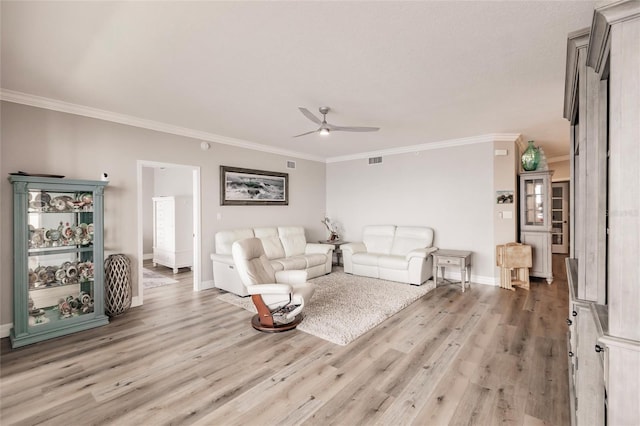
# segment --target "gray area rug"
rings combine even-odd
[[[316,287],[316,291],[304,310],[304,319],[297,329],[339,345],[346,345],[385,320],[409,305],[435,288],[431,279],[421,286],[416,286],[394,282],[350,275],[340,269],[336,272],[310,280]],[[243,298],[230,293],[219,295],[218,299],[252,312],[257,312],[249,296]]]
[[[174,279],[167,277],[156,272],[143,267],[143,284],[144,288],[151,288],[163,286],[178,283],[178,281]]]

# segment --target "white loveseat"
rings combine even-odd
[[[438,249],[432,246],[433,240],[433,229],[428,227],[384,225],[366,226],[363,231],[363,242],[345,244],[341,246],[343,254],[344,269],[346,273],[412,284],[420,285],[432,277],[432,258],[431,253]]]
[[[211,255],[213,266],[214,283],[216,287],[246,297],[248,293],[237,272],[232,256],[232,246],[235,241],[256,237],[261,240],[266,255],[275,271],[290,270],[306,270],[309,279],[330,273],[332,266],[332,259],[334,246],[329,244],[307,243],[303,226],[283,226],[275,227],[247,228],[221,231],[215,234],[215,247],[216,253]]]

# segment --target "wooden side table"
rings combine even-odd
[[[317,242],[324,244],[329,244],[334,246],[334,253],[336,256],[336,261],[334,264],[332,261],[332,265],[339,266],[343,266],[342,261],[342,252],[340,248],[341,245],[349,243],[348,241],[337,240],[331,241],[326,240]]]
[[[461,278],[460,285],[464,293],[466,285],[470,286],[471,266],[471,258],[472,252],[468,251],[454,250],[438,250],[432,254],[433,258],[433,274],[434,282],[437,287],[438,279],[438,268],[441,269],[443,281],[444,281],[445,271],[445,267],[458,267],[460,270]]]

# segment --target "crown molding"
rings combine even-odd
[[[276,148],[270,146],[214,134],[123,114],[25,93],[6,89],[0,87],[0,100],[15,103],[112,122],[190,138],[198,140],[227,145],[290,157],[325,163],[333,163],[368,158],[374,156],[384,156],[418,152],[422,151],[498,141],[511,142],[517,142],[521,137],[519,133],[491,134],[448,140],[432,142],[422,144],[354,154],[343,156],[324,158],[298,152]]]
[[[324,158],[294,151],[281,149],[261,144],[182,127],[128,115],[48,98],[11,90],[0,88],[0,100],[66,113],[108,121],[131,126],[200,140],[274,154],[325,163]]]
[[[567,40],[567,52],[565,76],[565,84],[564,107],[563,116],[573,124],[577,110],[578,82],[578,76],[582,67],[584,67],[585,61],[584,56],[580,55],[580,51],[588,48],[590,33],[590,28],[580,30],[570,33]]]
[[[461,146],[481,143],[496,142],[515,142],[520,138],[520,134],[514,133],[515,134],[508,133],[504,134],[489,134],[463,138],[432,142],[416,145],[388,149],[361,153],[349,155],[327,158],[326,163],[333,163],[349,161],[379,156],[385,156],[412,153],[437,149]]]
[[[609,40],[611,27],[626,20],[637,19],[640,15],[640,1],[634,0],[623,0],[606,5],[595,10],[592,22],[592,34],[587,55],[587,65],[600,74],[609,52]]]

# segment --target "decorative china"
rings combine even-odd
[[[31,289],[81,283],[93,280],[94,276],[94,271],[93,262],[88,261],[84,262],[65,262],[59,266],[39,266],[34,269],[29,269],[29,286]]]
[[[64,246],[77,245],[85,246],[91,244],[93,240],[93,224],[88,225],[83,223],[76,225],[60,222],[59,228],[47,229],[43,228],[33,229],[30,226],[30,233],[29,248],[43,248]]]
[[[29,211],[46,212],[72,212],[91,211],[93,206],[93,195],[90,193],[80,193],[73,195],[52,195],[44,191],[33,190],[29,192]]]

